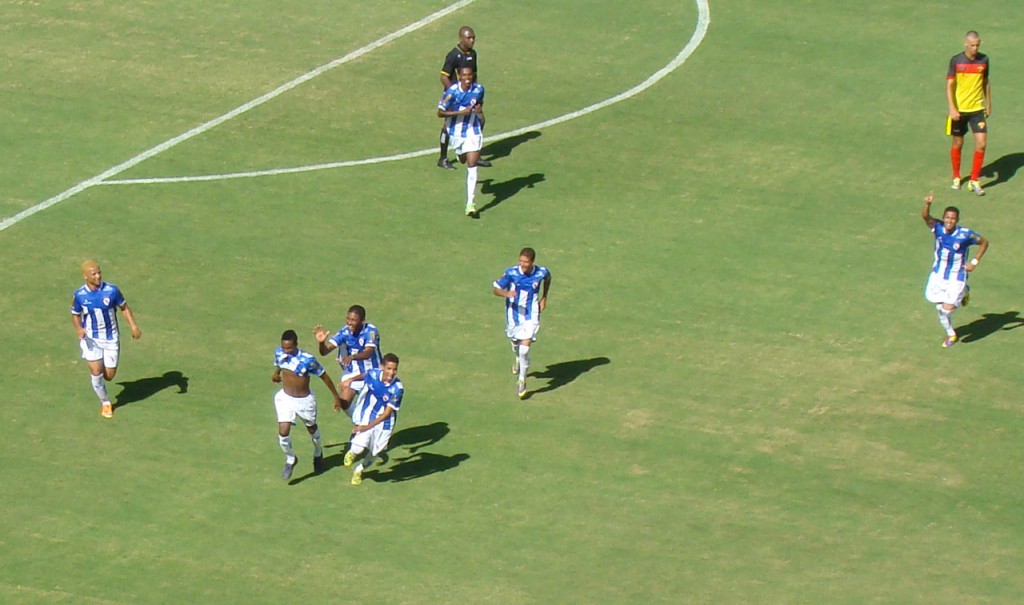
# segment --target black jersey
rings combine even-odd
[[[441,70],[442,74],[450,78],[453,82],[457,80],[457,75],[459,70],[464,67],[471,67],[475,75],[477,71],[477,54],[474,48],[465,53],[460,47],[456,46],[447,55],[443,66]]]

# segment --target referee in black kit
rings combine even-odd
[[[442,93],[448,89],[453,83],[452,78],[456,76],[462,67],[471,67],[474,73],[474,81],[477,70],[477,54],[474,48],[476,36],[474,30],[468,26],[462,26],[459,31],[459,42],[447,55],[440,73],[440,81],[442,85]],[[445,120],[440,135],[440,152],[437,167],[449,170],[456,170],[455,166],[448,158],[449,137],[446,128],[447,124]],[[490,167],[492,162],[481,159],[477,161],[477,166]]]

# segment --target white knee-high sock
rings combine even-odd
[[[314,457],[321,457],[323,454],[321,434],[319,428],[311,435],[311,440],[313,444],[314,448]]]
[[[941,325],[946,331],[947,335],[951,336],[955,334],[955,331],[952,325],[951,318],[952,310],[947,310],[940,307],[938,311],[938,318]]]
[[[467,179],[466,183],[467,195],[467,206],[473,204],[475,199],[475,189],[477,182],[477,172],[478,168],[475,166],[467,168]]]
[[[529,357],[530,347],[527,345],[521,344],[519,347],[519,381],[525,381],[527,376],[527,372],[530,362],[530,355]]]
[[[99,375],[90,375],[91,379],[92,387],[101,402],[108,402],[108,394],[106,389],[104,376],[101,374]]]
[[[292,443],[291,436],[279,436],[279,443],[282,450],[286,455],[288,462],[293,462],[296,458]]]

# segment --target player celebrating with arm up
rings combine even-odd
[[[958,338],[951,321],[951,315],[956,308],[968,302],[969,290],[967,283],[967,274],[974,271],[989,247],[989,241],[978,233],[959,225],[959,209],[952,206],[945,208],[941,221],[930,215],[930,209],[935,195],[931,193],[924,200],[924,206],[921,212],[921,217],[934,235],[934,260],[925,291],[926,300],[935,305],[938,312],[938,319],[947,334],[942,347],[950,347],[957,342]],[[968,250],[971,245],[979,245],[978,253],[967,263]]]

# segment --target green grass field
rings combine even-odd
[[[698,28],[698,1],[476,1],[130,167],[113,180],[225,175],[382,157],[432,148],[437,138],[438,70],[462,23],[476,28],[490,134],[529,130],[488,146],[495,167],[481,170],[480,221],[463,217],[465,172],[435,169],[435,156],[253,178],[88,186],[0,231],[6,348],[0,478],[0,603],[472,603],[515,604],[610,603],[1009,604],[1024,601],[1023,375],[1023,242],[1019,239],[1024,132],[1020,119],[1024,4],[1006,0],[957,9],[938,1],[711,0],[708,34],[685,64],[633,98],[551,127],[529,128],[634,88],[676,57]],[[5,3],[2,30],[0,220],[7,219],[449,5],[451,0],[125,3],[95,2]],[[363,304],[401,362],[406,395],[388,462],[355,488],[341,464],[348,425],[322,405],[329,472],[312,477],[310,444],[295,431],[300,467],[291,485],[283,482],[273,407],[272,356],[282,330],[295,328],[302,348],[314,352],[313,325],[338,329],[350,304]],[[948,140],[943,136],[945,68],[967,28],[979,29],[994,69],[987,197],[948,190]],[[99,259],[106,279],[123,288],[145,334],[122,345],[122,363],[111,389],[121,404],[113,421],[102,420],[67,315],[85,258]],[[993,243],[973,280],[972,304],[953,315],[964,342],[946,351],[933,308],[921,297],[933,244],[918,215],[929,190]],[[555,276],[525,402],[515,398],[501,305],[490,285],[528,244]]]

